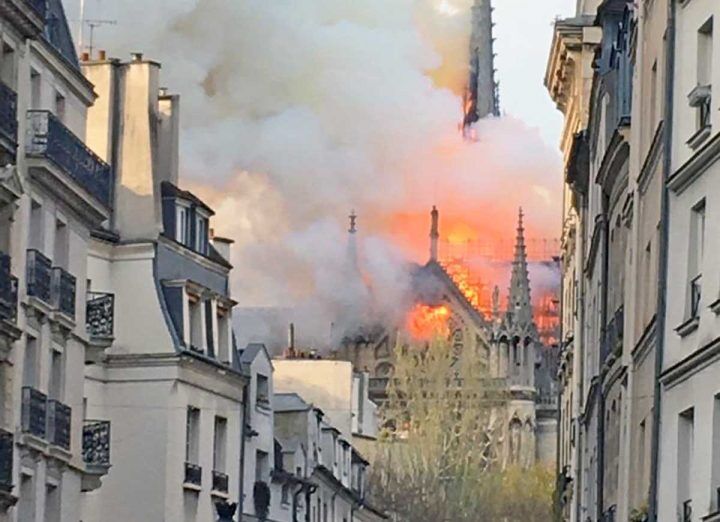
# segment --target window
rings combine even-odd
[[[214,434],[213,470],[219,472],[224,473],[226,468],[227,434],[227,419],[220,417],[215,417]]]
[[[704,254],[706,222],[706,212],[705,201],[704,199],[692,208],[688,254],[688,277],[689,281],[688,296],[688,318],[692,319],[699,316],[702,288],[702,262]]]
[[[258,374],[257,376],[257,380],[256,401],[257,405],[265,407],[269,406],[269,380],[266,376]]]
[[[196,219],[196,244],[195,246],[198,253],[206,254],[208,250],[208,221],[205,217],[199,216]]]
[[[37,377],[38,345],[38,341],[35,337],[27,336],[25,346],[23,374],[23,386],[30,387],[37,387]]]
[[[51,484],[46,485],[45,509],[44,522],[60,522],[61,507],[60,502],[61,498],[59,486]]]
[[[190,295],[189,298],[189,313],[190,327],[189,336],[190,348],[195,351],[202,353],[204,352],[203,316],[203,309],[201,300],[198,296]]]
[[[186,429],[186,462],[195,465],[199,465],[199,450],[200,428],[200,409],[190,406],[187,408]]]
[[[690,106],[695,108],[697,113],[697,123],[696,125],[698,132],[705,130],[711,126],[712,106],[712,82],[713,42],[713,34],[714,26],[712,17],[702,25],[698,31],[697,40],[697,86],[691,93],[689,97],[690,102]]]
[[[29,247],[42,252],[44,249],[43,241],[44,237],[44,215],[42,207],[40,203],[34,200],[31,203],[29,234]]]
[[[654,132],[654,127],[657,120],[657,103],[659,86],[658,88],[658,64],[656,60],[652,65],[650,79],[650,87],[649,112],[651,125],[650,128],[650,132]]]
[[[0,42],[0,81],[12,89],[17,91],[16,82],[16,63],[15,50],[7,44]]]
[[[42,109],[42,88],[41,77],[40,73],[32,69],[30,75],[31,88],[31,92],[30,109]]]
[[[256,481],[260,481],[265,482],[269,477],[269,454],[261,450],[256,450]]]
[[[677,488],[678,512],[682,514],[681,518],[682,522],[690,522],[692,515],[692,509],[690,483],[693,476],[692,467],[694,448],[694,409],[690,408],[679,415],[678,420]]]
[[[49,390],[49,398],[60,401],[63,401],[63,393],[64,385],[63,381],[64,371],[64,354],[52,348],[51,352]]]
[[[282,505],[286,506],[290,504],[289,484],[284,484],[282,485],[281,494],[281,501]]]
[[[66,104],[66,100],[64,96],[57,91],[55,94],[55,100],[54,113],[61,122],[65,122]]]
[[[56,220],[55,231],[55,239],[53,260],[53,264],[66,270],[69,268],[69,239],[68,228],[66,224],[60,220]]]
[[[218,351],[217,355],[220,361],[230,363],[230,330],[229,311],[218,308],[217,316],[218,338]]]
[[[187,246],[190,242],[189,225],[189,208],[180,204],[177,206],[176,223],[176,229],[175,240]]]

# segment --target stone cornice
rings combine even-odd
[[[711,364],[720,360],[720,336],[712,340],[680,361],[671,366],[663,371],[660,377],[660,381],[667,390],[683,382]]]
[[[672,174],[667,183],[668,188],[678,196],[720,158],[720,133],[716,133],[714,136],[674,173]]]

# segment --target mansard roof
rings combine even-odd
[[[64,9],[62,4],[62,0],[47,0],[46,20],[44,38],[76,71],[80,72],[80,66],[75,46]]]

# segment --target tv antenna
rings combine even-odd
[[[87,45],[87,50],[90,56],[92,56],[94,48],[94,37],[95,29],[105,25],[117,25],[117,20],[97,19],[85,19],[85,4],[86,0],[80,0],[80,24],[78,41],[81,51],[85,49],[84,38],[84,29],[87,24],[89,31],[89,45]]]

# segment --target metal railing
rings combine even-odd
[[[18,123],[17,116],[17,94],[7,85],[0,81],[0,134],[16,146],[17,142]]]
[[[43,439],[45,438],[47,430],[47,398],[45,394],[31,387],[24,387],[22,390],[22,431]]]
[[[9,492],[12,490],[13,484],[13,462],[14,444],[13,433],[4,430],[0,430],[0,491]]]
[[[91,195],[106,206],[110,206],[111,200],[112,175],[110,166],[97,156],[54,115],[48,111],[30,110],[27,115],[28,125],[27,155],[45,157],[54,163]]]
[[[18,279],[11,274],[11,259],[9,255],[0,252],[0,318],[14,323],[17,318],[18,292]]]
[[[186,462],[184,468],[184,483],[196,486],[202,486],[202,468],[198,465]]]
[[[692,522],[693,509],[692,508],[692,500],[687,500],[682,503],[681,522]]]
[[[110,457],[111,425],[110,421],[85,420],[83,428],[83,459],[86,464],[101,466],[110,466]]]
[[[91,337],[100,338],[112,338],[114,334],[114,294],[104,293],[89,292],[87,296],[86,311],[86,328],[87,332]]]
[[[229,479],[228,475],[222,472],[216,471],[212,471],[212,490],[216,492],[223,493],[228,493],[229,489]]]
[[[38,250],[31,249],[27,251],[27,292],[28,296],[35,297],[48,304],[51,304],[52,274],[52,262]]]
[[[702,285],[702,275],[698,275],[690,281],[690,318],[693,319],[699,317],[700,306]]]
[[[55,309],[74,319],[76,310],[75,300],[76,294],[76,278],[63,269],[58,267],[53,268],[52,277],[53,282],[52,287],[53,305]]]
[[[43,20],[46,18],[47,6],[47,0],[26,0],[27,3],[40,15]]]
[[[48,442],[65,449],[69,451],[71,442],[71,408],[57,400],[47,400],[47,413],[48,425],[47,429],[48,435]]]

